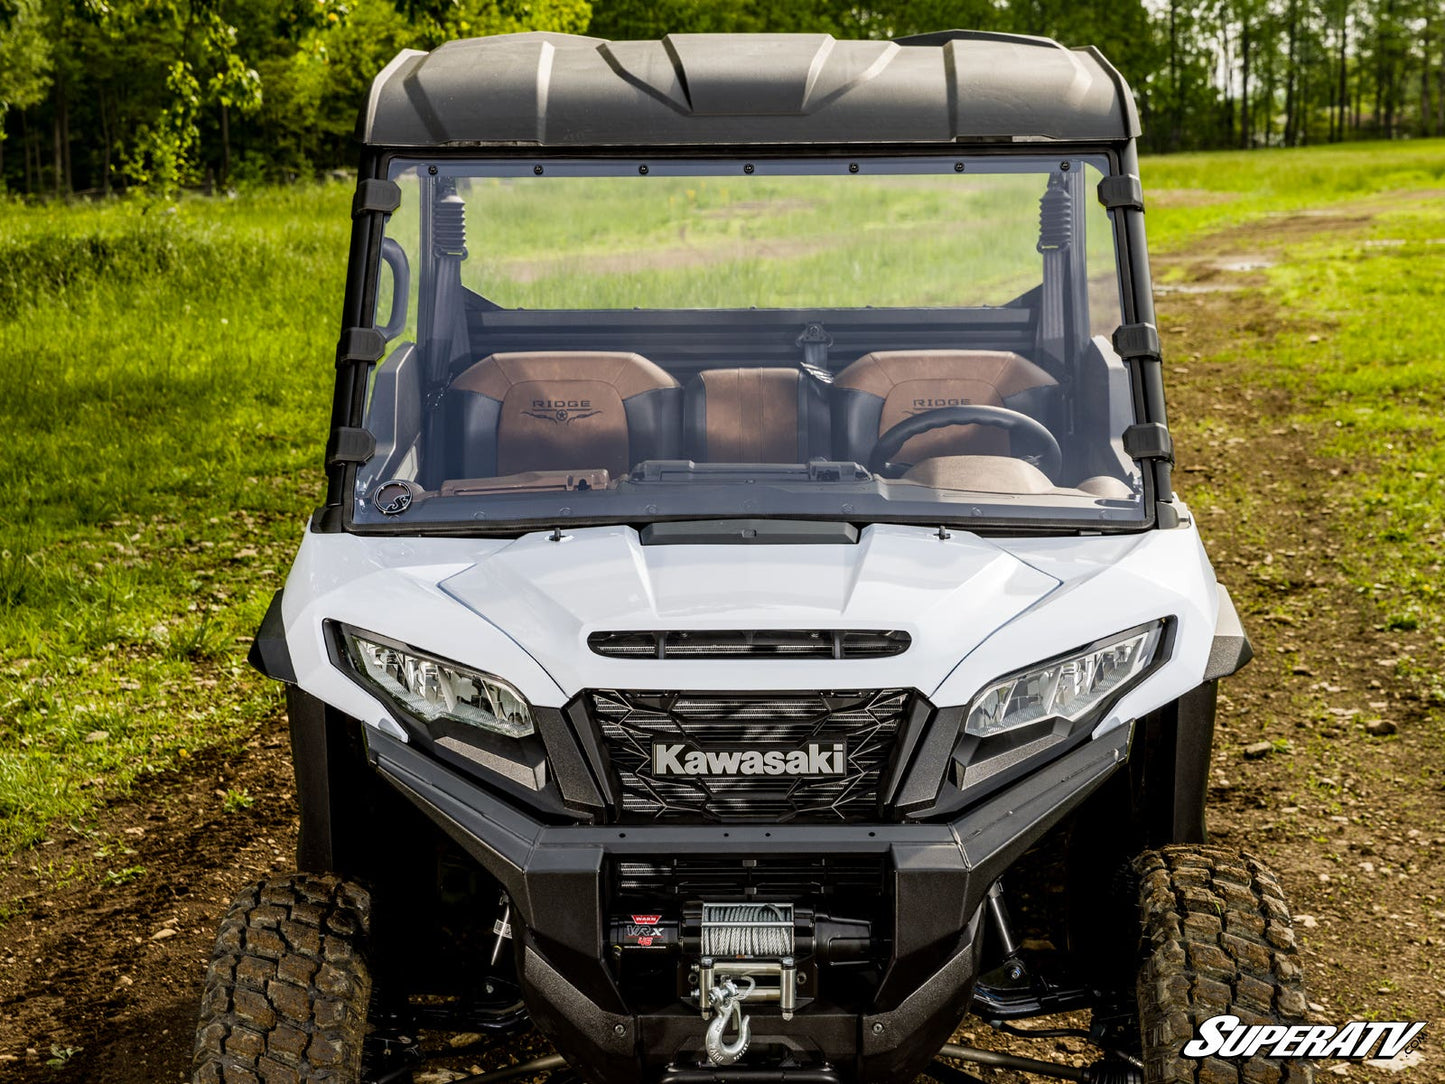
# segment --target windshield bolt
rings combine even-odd
[[[859,172],[859,166],[857,162],[849,164],[849,172],[855,174]]]
[[[960,172],[960,173],[965,171],[965,163],[960,161],[961,162],[955,162],[954,167],[955,172]]]
[[[743,168],[745,174],[753,174],[755,169],[754,165],[751,163],[746,163]]]
[[[641,164],[638,168],[639,174],[644,175],[648,174],[650,168],[645,164]]]
[[[535,175],[542,175],[544,172],[544,167],[540,164],[538,164],[533,166],[533,171]]]
[[[430,165],[428,168],[428,173],[433,176],[437,175],[438,169],[436,165]]]
[[[1072,166],[1068,160],[1060,161],[1060,171],[1064,172],[1068,172]]]

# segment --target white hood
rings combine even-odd
[[[384,707],[341,672],[331,658],[323,624],[340,620],[504,677],[536,705],[562,706],[588,687],[651,690],[813,690],[898,687],[918,689],[938,704],[964,704],[989,680],[1146,621],[1172,616],[1177,625],[1173,659],[1120,706],[1144,711],[1198,684],[1207,658],[1217,604],[1212,574],[1193,527],[1120,536],[988,540],[956,529],[947,539],[928,528],[876,524],[863,530],[857,545],[642,545],[635,530],[622,526],[578,529],[556,542],[543,532],[512,540],[449,538],[374,538],[308,532],[286,587],[283,611],[293,663],[301,687],[350,714],[390,728]],[[762,630],[905,630],[913,641],[901,655],[876,659],[623,659],[598,656],[586,643],[593,631]]]
[[[941,540],[935,530],[881,525],[865,528],[857,545],[642,545],[636,532],[624,526],[579,530],[557,543],[540,533],[522,538],[441,583],[442,590],[515,640],[568,692],[605,686],[636,689],[914,687],[930,691],[979,641],[1060,584],[986,540],[960,532]],[[914,638],[910,649],[896,657],[871,660],[674,660],[604,658],[590,650],[586,640],[593,631],[797,629],[904,630]]]

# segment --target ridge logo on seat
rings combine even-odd
[[[550,400],[541,399],[532,401],[532,409],[522,412],[526,416],[562,425],[602,413],[600,409],[593,409],[591,401],[586,399],[560,400]]]
[[[684,743],[654,742],[652,746],[652,771],[654,776],[809,776],[820,777],[846,775],[846,744],[842,741],[814,742],[791,750],[746,748],[702,749]]]

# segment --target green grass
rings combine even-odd
[[[1151,245],[1164,249],[1182,248],[1200,234],[1241,225],[1265,215],[1308,210],[1349,214],[1351,202],[1376,199],[1386,194],[1433,192],[1437,202],[1445,192],[1445,138],[1401,143],[1348,143],[1314,148],[1202,153],[1146,158],[1141,165]]]
[[[32,843],[55,821],[83,817],[98,800],[125,792],[138,778],[173,765],[197,748],[240,738],[277,707],[277,692],[244,667],[244,649],[272,591],[280,585],[309,507],[318,500],[317,450],[324,439],[331,350],[335,341],[349,217],[347,188],[338,185],[269,192],[230,201],[186,200],[176,208],[125,203],[4,209],[0,264],[0,431],[10,435],[6,500],[0,503],[0,851]]]
[[[176,209],[132,203],[0,208],[0,427],[9,438],[6,500],[0,503],[0,853],[33,844],[56,823],[84,824],[100,804],[206,746],[237,743],[280,708],[278,691],[243,665],[246,646],[317,502],[349,221],[349,188],[336,185],[263,191],[232,200],[185,199]],[[1445,368],[1440,315],[1445,254],[1445,213],[1419,199],[1383,215],[1358,238],[1306,241],[1270,274],[1272,293],[1294,313],[1330,327],[1321,343],[1285,332],[1265,357],[1239,359],[1249,378],[1291,380],[1299,395],[1303,423],[1331,428],[1329,450],[1344,459],[1369,453],[1381,466],[1337,481],[1363,532],[1379,531],[1379,559],[1350,570],[1387,620],[1435,627],[1444,463],[1436,433]],[[1445,187],[1445,141],[1150,159],[1143,164],[1154,244],[1176,249],[1265,213],[1381,199],[1383,193]],[[776,236],[792,240],[801,274],[817,276],[843,243],[893,292],[973,249],[942,237],[911,267],[869,255],[864,205],[843,222],[810,206],[789,205],[740,220],[736,213],[703,219],[690,244],[719,249]],[[549,236],[529,237],[521,216],[502,218],[536,286],[568,221],[560,215]],[[733,208],[762,190],[740,187],[705,196]],[[143,871],[116,858],[111,877],[141,876]],[[616,252],[616,234],[589,242],[595,252]],[[718,274],[714,263],[679,272]],[[920,185],[921,206],[939,196]]]
[[[1445,324],[1445,198],[1404,199],[1357,230],[1311,238],[1291,246],[1289,259],[1268,270],[1272,291],[1284,310],[1317,325],[1317,329],[1286,332],[1273,345],[1268,360],[1271,378],[1293,389],[1298,414],[1287,422],[1324,433],[1321,449],[1336,459],[1341,474],[1325,476],[1347,528],[1341,568],[1373,603],[1379,624],[1391,631],[1445,633],[1441,563],[1445,556]],[[1414,676],[1436,700],[1445,700],[1445,682],[1433,668]]]

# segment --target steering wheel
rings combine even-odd
[[[1053,434],[1041,423],[1025,414],[1007,408],[987,405],[965,405],[930,409],[905,419],[891,427],[880,437],[869,458],[867,465],[870,472],[888,477],[898,477],[908,466],[890,462],[908,440],[925,432],[953,425],[970,424],[990,426],[1004,429],[1012,439],[1016,434],[1034,445],[1040,469],[1051,478],[1057,475],[1062,465],[1062,452]]]

